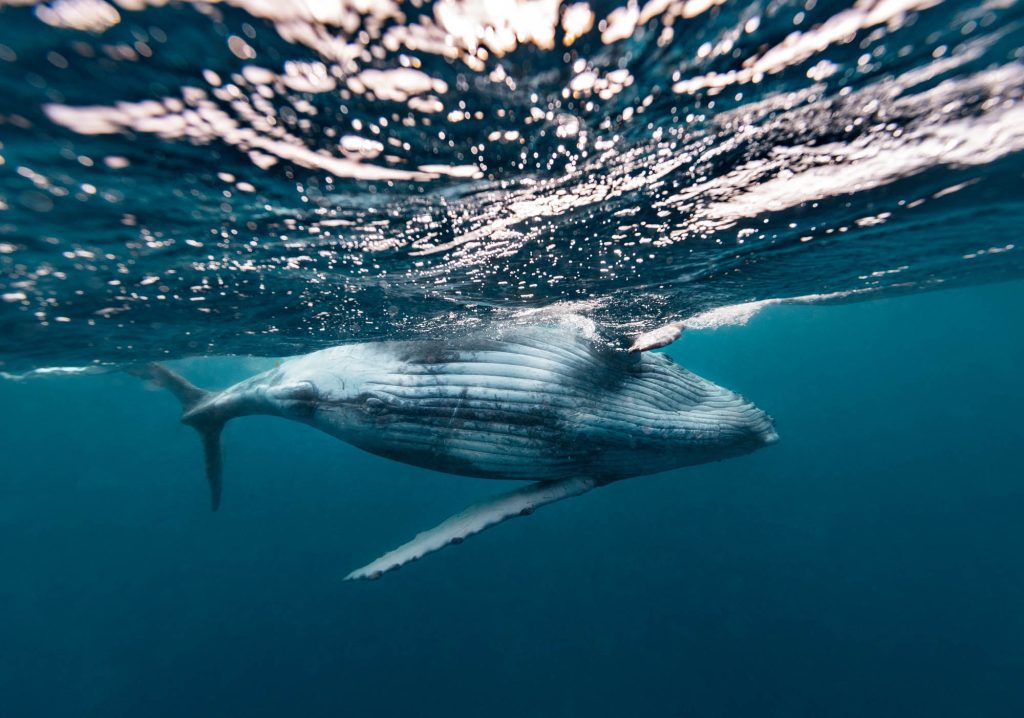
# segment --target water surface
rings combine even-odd
[[[1024,144],[1024,17],[1020,3],[904,0],[730,2],[650,0],[645,3],[472,2],[162,2],[85,0],[40,4],[0,3],[0,352],[8,368],[200,354],[286,355],[333,343],[459,330],[490,318],[567,302],[629,332],[736,303],[800,296],[861,297],[1020,276],[1021,149]]]

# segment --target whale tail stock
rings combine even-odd
[[[217,393],[196,387],[179,374],[156,362],[134,367],[128,372],[152,382],[157,386],[168,390],[178,399],[182,406],[182,422],[194,428],[199,434],[203,445],[207,480],[209,484],[212,510],[216,511],[220,504],[222,488],[221,434],[227,417],[219,416],[218,412],[201,410],[204,404]]]

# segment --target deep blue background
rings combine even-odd
[[[1009,283],[852,305],[771,307],[746,326],[689,334],[671,351],[681,363],[754,399],[776,417],[781,443],[747,458],[622,483],[500,527],[373,583],[342,583],[343,575],[504,484],[434,474],[371,457],[305,427],[270,418],[243,418],[226,429],[225,503],[217,515],[209,513],[197,440],[178,422],[174,399],[119,375],[0,383],[0,715],[5,716],[680,716],[1024,716],[1024,379],[1024,283]],[[185,369],[201,382],[220,384],[242,372],[206,364]]]

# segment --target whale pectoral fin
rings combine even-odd
[[[629,353],[648,351],[666,346],[676,341],[683,333],[685,326],[684,320],[667,324],[650,331],[643,333],[636,337],[628,349]]]
[[[466,538],[508,519],[531,514],[536,508],[556,501],[585,493],[599,484],[593,479],[573,478],[558,481],[534,483],[471,506],[435,527],[419,534],[411,541],[384,555],[369,564],[350,573],[345,580],[366,579],[375,579],[385,572],[396,569],[407,563],[452,544],[460,543]]]

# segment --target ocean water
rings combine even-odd
[[[404,1],[0,0],[0,716],[866,716],[1024,716],[1024,461],[1021,457],[1024,347],[1024,3],[922,0]],[[493,322],[582,313],[624,340],[677,321],[687,329],[666,351],[680,364],[751,399],[774,416],[781,441],[750,456],[618,483],[491,530],[372,583],[342,582],[346,573],[506,484],[429,472],[368,455],[297,423],[252,416],[227,425],[223,508],[211,514],[198,443],[174,399],[127,373],[143,361],[164,360],[202,387],[222,388],[289,356],[343,343],[426,338],[450,341]]]
[[[0,488],[0,702],[5,716],[357,715],[1018,716],[1024,708],[1024,568],[1022,427],[1024,336],[1024,285],[1018,282],[842,306],[769,308],[746,326],[691,333],[669,351],[680,363],[757,398],[775,416],[781,442],[747,457],[619,483],[500,526],[374,582],[342,582],[345,573],[472,502],[501,490],[504,484],[439,474],[369,456],[302,425],[264,417],[240,418],[225,430],[225,504],[211,514],[195,434],[177,422],[177,402],[125,375],[108,375],[0,383],[4,477]],[[181,367],[206,386],[217,386],[247,373],[227,363],[202,361]]]

